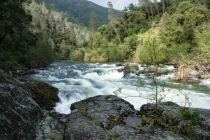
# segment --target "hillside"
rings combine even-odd
[[[97,22],[98,26],[109,23],[108,22],[108,16],[107,18],[108,12],[108,8],[103,7],[96,4],[92,2],[84,0],[44,0],[49,3],[50,3],[56,8],[62,11],[66,12],[70,15],[72,16],[80,22],[87,26],[89,25],[89,21],[91,13],[93,12],[95,13],[97,18]],[[116,11],[116,12],[119,17],[121,16],[121,12],[117,10]]]
[[[47,4],[45,2],[41,3],[38,3],[34,1],[32,1],[28,8],[29,9],[32,16],[32,23],[34,32],[40,32],[44,34],[43,38],[48,38],[48,41],[51,46],[51,47],[55,49],[58,55],[65,59],[68,59],[69,55],[71,49],[78,47],[82,47],[88,40],[89,32],[87,28],[77,24],[73,19],[66,14],[51,7]]]
[[[57,59],[69,59],[70,56],[75,48],[80,48],[86,46],[89,39],[89,32],[88,28],[81,25],[70,16],[63,12],[58,10],[42,1],[38,0],[29,0],[20,3],[15,1],[11,0],[7,2],[5,1],[1,3],[1,8],[6,10],[0,12],[0,15],[4,17],[0,24],[0,31],[1,29],[0,38],[0,66],[4,69],[15,69],[20,66],[29,67],[41,67],[46,65]],[[14,21],[10,22],[12,18]],[[3,15],[9,15],[8,17]]]

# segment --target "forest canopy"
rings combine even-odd
[[[196,58],[198,57],[201,64],[208,64],[210,60],[210,26],[209,15],[210,11],[209,8],[210,2],[206,0],[200,1],[187,0],[183,1],[178,0],[168,1],[162,0],[161,2],[146,0],[139,0],[140,6],[136,6],[132,4],[123,10],[122,14],[122,18],[118,18],[112,10],[112,7],[109,7],[111,12],[109,13],[112,18],[109,24],[99,27],[95,34],[94,41],[89,41],[88,47],[86,48],[85,55],[85,61],[101,60],[106,61],[128,61],[146,63],[152,63],[154,58],[154,51],[157,51],[157,63],[180,63],[184,61],[189,61],[193,59],[197,62]]]

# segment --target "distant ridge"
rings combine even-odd
[[[93,12],[94,12],[97,18],[98,27],[99,26],[109,23],[108,22],[108,16],[107,18],[108,12],[108,8],[103,7],[92,2],[85,0],[44,0],[48,3],[52,5],[56,8],[67,13],[83,24],[87,26],[89,25],[90,14]],[[116,9],[116,13],[120,18],[121,14],[121,11],[117,10]]]

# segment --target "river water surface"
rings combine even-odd
[[[125,77],[124,76],[123,72],[119,72],[117,71],[123,67],[116,65],[118,63],[71,63],[67,61],[57,62],[52,64],[45,70],[39,70],[37,74],[31,75],[31,78],[47,82],[53,86],[59,88],[59,94],[60,102],[58,102],[55,108],[56,111],[65,114],[70,114],[70,105],[75,102],[90,97],[98,95],[111,95],[115,94],[133,104],[136,109],[139,109],[141,105],[150,102],[155,102],[150,99],[154,97],[155,90],[153,80],[144,74],[142,74],[138,77],[132,74]],[[171,78],[173,78],[176,70],[173,66],[165,66],[164,69],[170,70],[169,74],[157,77],[159,81],[158,91],[163,99],[163,101],[171,101],[175,102],[180,105],[185,106],[187,101],[191,101],[190,102],[191,107],[202,108],[210,109],[210,79],[202,80],[194,79],[191,84],[185,84],[172,82]],[[139,69],[143,69],[145,67],[142,65],[138,65]],[[189,97],[189,100],[185,99]]]

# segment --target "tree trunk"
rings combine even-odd
[[[154,4],[156,11],[157,9],[158,15],[160,14],[158,6],[158,4],[157,0],[154,0]]]
[[[120,36],[117,29],[115,25],[113,25],[114,30],[120,43],[120,46],[122,44]]]
[[[165,0],[161,0],[162,2],[162,8],[163,14],[165,11],[165,7],[166,9],[165,4]]]
[[[154,18],[153,6],[151,2],[150,4],[150,9],[152,16],[152,21]]]

